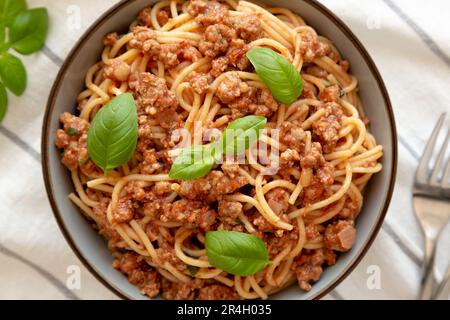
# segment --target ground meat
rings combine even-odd
[[[225,72],[225,71],[228,67],[229,61],[227,57],[220,57],[218,58],[213,60],[212,63],[212,67],[210,72],[211,76],[215,77],[216,78],[220,76],[221,74]]]
[[[348,72],[350,68],[350,64],[348,60],[341,60],[339,63],[340,66],[344,72]]]
[[[152,27],[151,12],[151,7],[147,7],[140,11],[137,19],[138,19],[139,24],[148,27]]]
[[[287,148],[295,150],[302,154],[305,146],[306,134],[302,128],[296,124],[291,122],[283,122],[280,128],[280,142],[284,144]]]
[[[306,74],[309,74],[322,79],[327,79],[329,73],[324,69],[315,65],[311,65],[306,68]]]
[[[239,202],[235,202],[223,200],[219,200],[218,211],[218,216],[221,221],[225,223],[230,225],[234,225],[238,223],[238,219],[239,215],[243,213],[243,207],[241,203]]]
[[[302,55],[305,63],[310,63],[314,60],[325,56],[331,52],[331,48],[329,44],[320,41],[315,35],[308,33],[303,33],[301,36],[300,52]]]
[[[166,263],[168,263],[180,271],[184,271],[187,269],[187,265],[178,258],[175,252],[173,244],[167,242],[163,242],[160,247],[155,250],[158,257],[160,261],[161,266],[162,266]]]
[[[175,94],[167,88],[166,81],[150,73],[144,72],[139,74],[131,76],[130,87],[134,94],[138,107],[138,112],[143,112],[153,115],[166,111],[174,111],[178,106]]]
[[[114,46],[119,39],[119,37],[117,33],[115,31],[114,33],[110,33],[105,36],[103,40],[103,44],[106,46]]]
[[[162,288],[162,298],[170,300],[194,300],[196,297],[200,288],[204,287],[204,280],[198,279],[194,279],[187,283],[175,283],[168,280],[163,277],[161,282]]]
[[[141,174],[153,174],[158,171],[162,168],[162,165],[158,160],[157,154],[155,149],[152,149],[144,151],[143,156],[143,160],[139,165],[139,170]]]
[[[301,166],[304,170],[305,169],[311,168],[316,169],[323,165],[325,162],[322,151],[322,146],[317,142],[313,142],[311,145],[311,149],[306,153],[304,155],[301,159]]]
[[[76,170],[81,164],[85,164],[89,158],[87,148],[87,134],[90,125],[89,122],[68,113],[63,113],[60,117],[60,121],[63,125],[63,129],[59,129],[56,135],[55,144],[58,148],[63,149],[62,163],[71,170]]]
[[[157,196],[165,196],[173,192],[171,186],[172,188],[172,184],[171,182],[163,181],[159,181],[161,182],[156,182],[152,190]]]
[[[216,220],[216,212],[209,207],[204,205],[199,201],[194,201],[185,199],[181,199],[172,203],[164,203],[162,206],[162,211],[159,219],[164,222],[178,222],[183,223],[183,225],[197,226],[204,230],[209,230]],[[152,203],[147,203],[146,205],[152,206]]]
[[[230,43],[229,47],[227,51],[226,56],[228,59],[228,63],[232,66],[236,67],[241,70],[245,70],[249,68],[250,62],[246,55],[250,48],[242,39],[233,39]]]
[[[144,188],[144,182],[140,181],[131,181],[126,184],[124,189],[125,189],[127,196],[134,200],[141,201],[145,200],[147,196],[146,190]]]
[[[110,79],[114,81],[118,81],[125,82],[128,78],[130,74],[131,70],[131,67],[125,62],[119,59],[110,59],[106,64],[104,70],[105,77]]]
[[[256,226],[257,230],[261,232],[266,233],[274,234],[275,237],[284,237],[284,235],[286,231],[278,228],[271,223],[264,217],[262,215],[258,215],[252,222]],[[280,217],[281,220],[285,222],[289,222],[289,218],[284,214],[283,213]]]
[[[128,44],[132,48],[136,48],[142,50],[144,54],[149,55],[153,61],[161,61],[166,69],[169,69],[177,66],[181,61],[181,59],[186,59],[192,61],[198,60],[200,57],[200,53],[194,47],[190,45],[188,41],[182,41],[162,44],[157,41],[155,31],[147,27],[137,26],[132,29],[133,37]]]
[[[354,227],[354,223],[351,221],[344,220],[340,220],[327,226],[324,235],[324,240],[326,247],[332,250],[343,252],[350,250],[355,240],[356,235],[356,231]]]
[[[191,87],[196,93],[201,94],[205,94],[209,89],[211,81],[212,83],[212,79],[211,75],[203,73],[194,72],[190,74],[189,81]]]
[[[282,237],[276,237],[271,233],[267,233],[263,235],[263,240],[265,243],[269,254],[269,258],[272,260],[282,251],[289,245],[297,242],[298,238],[298,230],[296,226],[291,232],[285,231]]]
[[[303,188],[301,195],[302,202],[304,206],[317,202],[324,197],[326,191],[325,186],[318,178],[314,176],[309,186]]]
[[[356,219],[360,211],[360,208],[356,202],[351,201],[351,198],[347,198],[345,202],[344,207],[339,214],[339,216],[347,220],[348,220],[352,221]]]
[[[230,18],[230,25],[236,30],[238,37],[245,40],[249,42],[256,40],[262,37],[263,33],[261,19],[256,16],[257,15],[251,14],[244,14],[246,15],[241,15],[237,17]]]
[[[318,120],[313,123],[313,138],[319,140],[322,145],[324,153],[329,153],[333,152],[339,139],[339,131],[341,127],[340,123],[343,113],[339,105],[332,103],[328,103],[324,106],[326,111],[325,115]]]
[[[335,254],[331,251],[327,249],[320,249],[316,250],[307,250],[295,259],[293,264],[291,268],[295,273],[297,278],[298,284],[301,289],[308,292],[311,288],[310,282],[318,281],[323,271],[323,264],[331,265],[335,264],[336,260]]]
[[[216,94],[220,100],[224,103],[230,103],[239,98],[243,94],[249,90],[249,86],[243,81],[240,78],[236,73],[232,72],[233,73],[228,73],[220,84],[217,90]]]
[[[157,14],[157,20],[160,26],[164,26],[169,20],[170,15],[168,14],[170,13],[166,10],[160,10]]]
[[[228,17],[229,10],[223,5],[215,1],[203,0],[191,0],[187,10],[189,14],[195,17],[195,21],[199,24],[205,27],[212,25],[218,24],[224,22]]]
[[[235,290],[226,286],[222,285],[214,284],[216,285],[209,285],[202,288],[201,289],[197,298],[197,300],[240,300],[240,297]]]
[[[185,47],[182,53],[183,59],[186,60],[193,62],[195,62],[202,58],[202,56],[201,54],[196,47],[192,46]]]
[[[108,239],[115,238],[120,238],[120,237],[113,227],[109,222],[106,215],[107,213],[107,209],[111,200],[111,199],[105,197],[100,200],[98,204],[93,207],[93,211],[94,215],[99,227],[99,233],[103,235]]]
[[[160,48],[160,52],[157,60],[161,61],[164,65],[166,69],[175,68],[180,62],[179,57],[183,56],[184,50],[191,47],[187,41],[181,41],[181,42],[161,44]]]
[[[127,253],[124,254],[113,262],[113,267],[128,276],[128,279],[131,284],[136,285],[140,289],[142,293],[152,298],[157,296],[160,292],[160,277],[158,272],[151,267],[138,255],[134,253]]]
[[[299,166],[300,156],[300,154],[295,150],[291,149],[287,149],[280,154],[279,163],[279,167],[278,174],[282,176],[284,179],[289,180],[292,173],[292,169]]]
[[[341,94],[341,90],[339,86],[337,85],[331,85],[323,90],[319,95],[319,99],[325,102],[337,102],[339,99]]]
[[[275,214],[280,215],[287,212],[287,211],[289,207],[289,194],[285,189],[281,188],[275,188],[267,193],[265,196],[268,204],[271,208]]]
[[[288,210],[289,206],[288,199],[289,201],[289,195],[284,189],[280,188],[275,188],[267,193],[265,197],[269,205],[275,214],[279,216],[285,222],[290,221],[284,213]],[[275,235],[279,237],[284,235],[284,230],[280,230],[268,221],[262,216],[258,215],[253,221],[253,223],[259,231],[264,232],[275,232]]]
[[[129,222],[133,219],[134,215],[133,201],[127,196],[120,198],[119,199],[116,205],[113,209],[112,212],[112,216],[113,222],[120,224],[123,223],[127,223]]]
[[[150,28],[141,26],[132,27],[133,37],[129,42],[129,47],[142,50],[144,54],[147,54],[155,60],[160,56],[161,50],[161,45],[156,39],[156,32]]]
[[[321,235],[319,230],[318,225],[312,224],[308,224],[305,229],[306,231],[306,238],[307,242],[310,241],[317,239]]]
[[[246,177],[240,174],[238,165],[224,165],[221,166],[223,171],[213,170],[207,176],[203,178],[191,181],[181,181],[179,188],[176,190],[178,194],[192,200],[196,199],[196,200],[200,199],[209,202],[213,202],[219,199],[224,195],[233,193],[248,183],[248,181]]]
[[[231,118],[234,120],[242,117],[256,111],[257,109],[256,98],[258,90],[254,87],[248,86],[248,90],[241,95],[228,105],[232,112]],[[243,88],[245,89],[245,84]]]
[[[311,83],[307,81],[304,81],[304,86],[300,99],[316,99],[317,90],[315,86]]]
[[[199,51],[204,55],[208,57],[214,58],[221,53],[227,52],[229,46],[232,39],[236,38],[236,32],[231,28],[223,24],[215,24],[208,27],[205,31],[203,38],[199,44]]]
[[[271,117],[274,112],[278,110],[279,106],[278,102],[274,98],[271,93],[268,89],[264,88],[264,89],[257,89],[256,99],[255,103],[249,106],[250,112],[256,115],[263,116],[267,118]]]
[[[333,184],[334,182],[334,175],[335,169],[333,165],[327,162],[317,169],[316,174],[317,178],[319,179],[321,183],[328,186]]]
[[[82,174],[83,174],[87,177],[94,178],[98,177],[103,174],[103,173],[102,169],[98,168],[92,160],[87,160],[86,162],[86,158],[89,156],[87,154],[86,156],[83,160],[79,161],[79,168]]]

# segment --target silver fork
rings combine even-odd
[[[440,151],[434,166],[431,172],[428,168],[438,139],[439,133],[443,127],[446,115],[442,114],[429,140],[416,173],[413,190],[413,202],[417,218],[421,226],[425,240],[425,252],[423,266],[423,274],[421,286],[420,299],[429,300],[433,295],[436,285],[435,283],[434,270],[437,240],[450,218],[450,185],[449,181],[450,175],[450,160],[445,164],[446,149],[450,139],[450,130],[447,131],[446,139]]]

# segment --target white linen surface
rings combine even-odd
[[[413,174],[424,146],[439,115],[450,110],[450,24],[448,17],[450,2],[445,0],[376,0],[368,1],[346,0],[321,0],[324,4],[340,17],[354,32],[370,52],[381,72],[392,99],[399,135],[399,169],[394,197],[384,225],[372,247],[355,271],[325,299],[414,299],[418,293],[420,274],[420,263],[423,253],[420,229],[415,219],[411,203],[411,189]],[[46,47],[42,52],[23,58],[27,68],[29,81],[27,90],[21,98],[10,96],[9,112],[0,128],[0,213],[0,299],[118,299],[88,272],[70,249],[59,230],[50,208],[45,191],[40,167],[40,140],[43,115],[50,88],[62,62],[76,41],[88,26],[117,0],[92,1],[88,0],[28,0],[30,7],[45,6],[49,11],[51,24]],[[448,228],[438,251],[439,275],[446,267],[449,259],[450,228]],[[81,267],[81,289],[72,290],[67,288],[68,268],[73,264]],[[374,265],[381,269],[381,288],[370,290],[367,285],[370,267]],[[80,28],[72,29],[67,22],[74,9],[81,12]]]

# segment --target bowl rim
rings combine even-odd
[[[41,144],[41,160],[44,183],[53,214],[64,237],[74,253],[82,263],[98,281],[120,298],[129,300],[133,298],[107,280],[100,273],[85,257],[68,231],[69,227],[64,223],[53,193],[54,189],[51,180],[48,148],[49,126],[50,118],[55,105],[55,98],[59,90],[61,81],[66,73],[67,69],[91,33],[95,31],[114,15],[134,0],[121,0],[106,11],[94,21],[78,40],[65,59],[53,83],[46,106],[42,127]],[[389,120],[391,132],[392,171],[386,196],[386,200],[376,223],[371,227],[364,245],[352,260],[336,278],[332,281],[330,285],[324,288],[311,298],[315,300],[320,299],[332,291],[346,278],[350,275],[366,254],[373,243],[384,221],[393,195],[397,171],[398,148],[396,124],[391,101],[386,86],[374,61],[366,49],[350,28],[327,7],[316,0],[302,0],[326,16],[326,18],[342,31],[345,36],[349,39],[361,55],[377,83],[378,87],[382,94]]]

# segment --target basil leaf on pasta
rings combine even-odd
[[[265,268],[270,263],[267,249],[263,241],[256,236],[244,233],[232,231],[213,231],[206,233],[205,244],[207,254],[209,262],[212,266],[234,275],[245,276],[251,276]]]
[[[4,21],[7,26],[10,26],[12,22],[17,15],[28,8],[25,0],[0,0],[0,21]]]
[[[22,95],[25,90],[27,83],[27,76],[25,68],[22,62],[17,57],[5,52],[0,54],[0,76],[2,80],[4,85],[14,94],[18,96]]]
[[[101,108],[93,120],[88,133],[88,152],[90,157],[96,165],[103,169],[105,173],[126,163],[130,160],[135,150],[138,138],[138,125],[137,108],[132,95],[126,92],[111,100],[108,104]]]
[[[10,31],[9,35],[10,39],[11,47],[18,52],[25,55],[33,53],[40,50],[44,45],[48,30],[48,13],[46,8],[37,8],[25,11],[16,16],[10,27]]]
[[[2,83],[0,83],[0,122],[2,121],[6,113],[7,109],[7,103],[8,101],[6,89]]]
[[[284,104],[291,104],[296,101],[303,91],[303,82],[299,72],[285,57],[268,48],[252,48],[246,55],[254,67],[258,75],[270,90],[275,99]]]
[[[215,160],[213,156],[210,148],[203,146],[199,146],[191,146],[187,148],[182,149],[181,153],[176,159],[173,164],[169,173],[169,177],[173,179],[182,180],[191,180],[203,177],[207,175],[215,165]]]
[[[227,156],[233,156],[241,153],[258,141],[262,129],[264,129],[267,123],[267,118],[260,116],[245,116],[230,123],[221,136],[219,142],[219,150],[223,150],[223,153]]]

